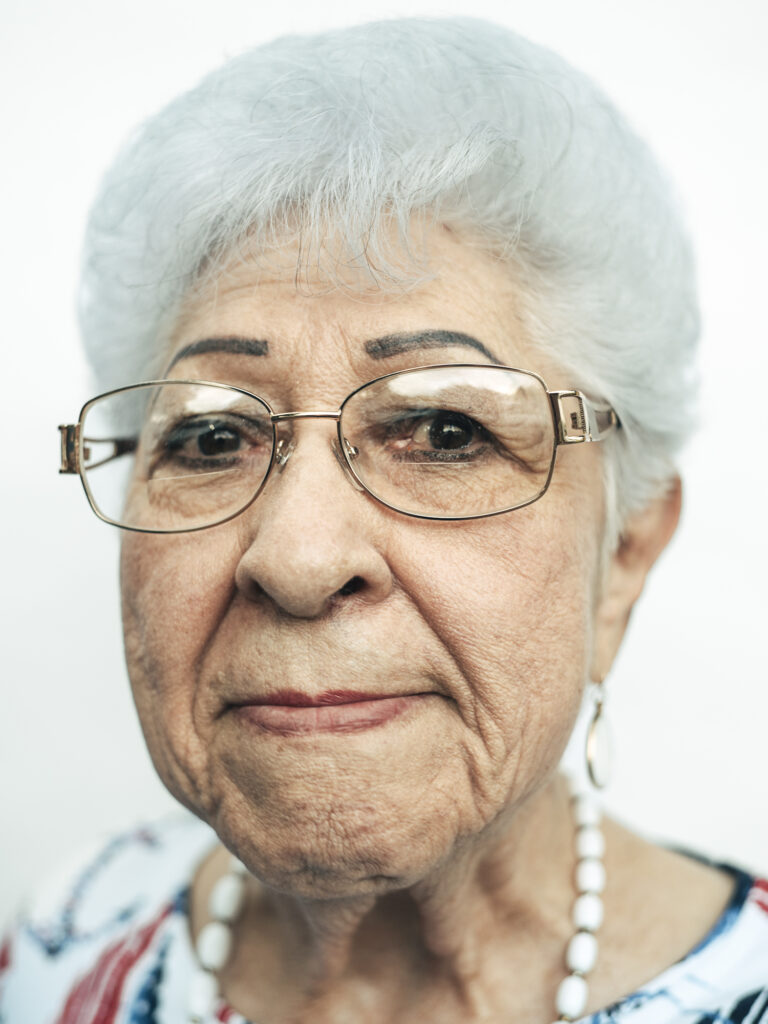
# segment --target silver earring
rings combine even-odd
[[[605,700],[604,683],[601,679],[596,685],[594,713],[587,732],[586,745],[586,765],[589,779],[596,788],[603,789],[608,785],[612,774],[612,740],[605,710]]]

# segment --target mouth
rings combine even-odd
[[[428,693],[377,695],[352,690],[334,690],[311,696],[292,690],[284,690],[235,704],[231,707],[239,720],[264,732],[280,734],[284,736],[323,732],[355,732],[380,726],[412,710],[436,693]]]

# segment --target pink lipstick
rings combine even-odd
[[[283,690],[235,706],[237,716],[264,731],[287,735],[321,732],[342,732],[359,731],[380,725],[403,714],[431,695],[427,694],[373,696],[369,693],[343,690],[328,691],[312,697],[295,690]]]

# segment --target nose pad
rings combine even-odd
[[[331,444],[335,457],[348,478],[355,489],[361,492],[365,490],[356,478],[352,472],[349,464],[343,456],[336,439],[334,439]],[[360,451],[345,438],[343,440],[344,448],[350,460],[354,460],[358,455]]]
[[[356,458],[359,454],[359,449],[355,446],[349,442],[347,438],[343,438],[344,447],[345,451],[349,458],[352,459]]]
[[[296,442],[292,439],[279,438],[276,446],[274,459],[279,472],[282,472],[296,448]],[[334,454],[339,464],[347,477],[356,490],[364,493],[365,489],[351,472],[349,465],[342,454],[336,439],[332,439],[331,446]],[[344,438],[344,444],[345,450],[351,460],[357,457],[359,453],[357,448]]]
[[[293,439],[287,441],[285,438],[280,438],[275,449],[275,461],[280,473],[284,469],[287,462],[294,451],[296,446]]]

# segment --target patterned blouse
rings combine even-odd
[[[113,839],[41,891],[32,906],[0,946],[0,1024],[186,1024],[186,999],[195,960],[189,937],[187,907],[189,878],[216,839],[209,828],[196,820],[184,818],[133,831]],[[732,899],[708,935],[689,954],[636,991],[584,1021],[595,1024],[768,1024],[768,882],[729,865],[718,865],[736,880]],[[248,1024],[242,1016],[221,1002],[207,1024]]]

